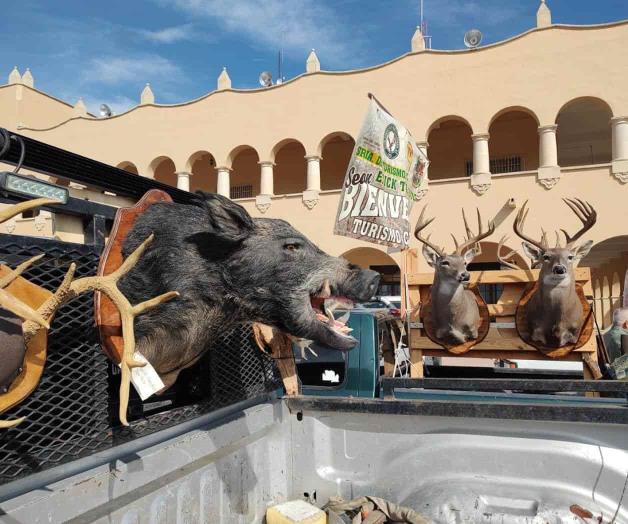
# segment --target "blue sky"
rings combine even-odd
[[[234,88],[256,88],[258,75],[264,69],[276,74],[278,48],[284,48],[284,76],[289,79],[303,72],[308,51],[315,47],[324,70],[343,70],[375,65],[409,51],[411,37],[418,22],[419,0],[6,0],[2,0],[2,15],[0,22],[0,74],[5,78],[15,64],[22,72],[30,66],[38,88],[72,103],[81,95],[91,111],[95,111],[100,103],[106,102],[118,113],[136,104],[144,84],[150,81],[158,103],[174,103],[193,99],[213,90],[222,67],[227,66]],[[484,33],[483,44],[498,41],[534,27],[538,0],[424,0],[425,14],[434,49],[460,49],[465,30],[476,27]],[[609,22],[628,18],[628,0],[547,0],[552,11],[554,23],[585,24]]]

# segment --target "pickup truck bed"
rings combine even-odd
[[[368,494],[382,497],[413,507],[438,523],[544,523],[559,524],[581,522],[569,509],[575,503],[606,522],[628,523],[628,434],[625,424],[601,421],[536,419],[534,406],[513,416],[507,405],[486,403],[497,407],[480,417],[471,407],[477,403],[299,397],[280,399],[270,395],[206,415],[185,424],[97,455],[25,478],[21,484],[0,486],[0,521],[15,523],[71,522],[144,523],[262,523],[266,507],[274,502],[303,497],[320,506],[333,494],[348,498]]]

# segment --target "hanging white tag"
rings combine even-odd
[[[138,352],[135,352],[134,359],[138,362],[146,364],[142,367],[135,367],[131,369],[131,382],[142,400],[142,402],[158,391],[164,388],[165,386],[158,374],[148,360]]]

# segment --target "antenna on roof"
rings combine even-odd
[[[420,0],[420,29],[423,36],[424,41],[426,49],[431,49],[432,47],[431,35],[428,35],[428,25],[426,20],[424,20],[424,0]]]

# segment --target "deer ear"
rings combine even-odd
[[[423,245],[422,252],[424,257],[428,263],[429,267],[435,267],[436,264],[438,260],[439,256],[434,250],[429,247],[425,245]]]
[[[474,258],[478,255],[479,250],[475,247],[471,249],[470,249],[465,252],[463,257],[466,264],[468,264],[472,262]]]
[[[590,251],[593,245],[593,240],[590,240],[575,248],[574,253],[577,259],[579,260],[586,256]]]
[[[522,246],[523,250],[527,256],[535,262],[541,258],[543,251],[539,248],[527,242],[522,242]]]

